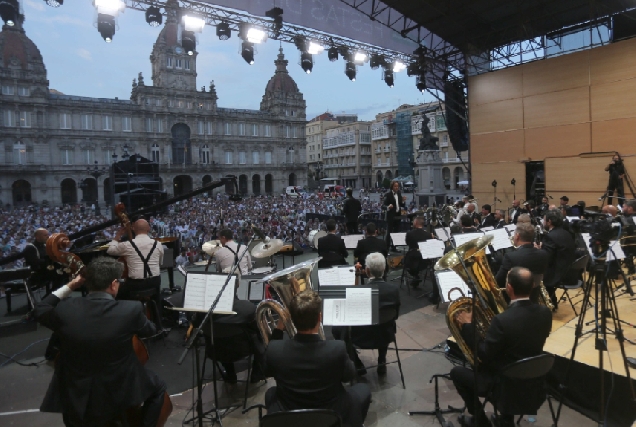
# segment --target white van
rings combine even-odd
[[[303,191],[300,187],[294,186],[287,186],[285,192],[286,196],[288,196],[292,198],[295,198],[302,197],[302,193],[304,193],[304,189]]]

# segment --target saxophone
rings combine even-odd
[[[507,304],[489,266],[486,258],[485,249],[493,240],[493,235],[485,235],[468,242],[449,252],[436,263],[435,270],[453,270],[468,284],[472,281],[475,285],[477,294],[476,298],[475,311],[472,316],[473,322],[481,339],[485,338],[487,329],[495,315],[501,313],[507,308]],[[464,296],[451,302],[447,310],[446,319],[449,329],[469,363],[473,365],[476,357],[469,346],[461,336],[461,325],[455,320],[459,312],[472,310],[472,299]]]

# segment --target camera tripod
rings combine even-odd
[[[614,328],[612,332],[615,336],[619,343],[624,367],[631,391],[632,399],[636,399],[636,394],[630,377],[629,366],[624,345],[625,337],[624,337],[613,287],[607,277],[607,272],[610,262],[606,262],[605,255],[610,252],[609,242],[594,242],[592,246],[593,253],[597,255],[593,259],[594,263],[588,280],[585,285],[584,296],[578,321],[575,331],[575,339],[567,366],[564,380],[560,387],[563,391],[560,400],[555,419],[555,427],[558,423],[564,401],[567,396],[567,387],[573,360],[574,360],[579,340],[583,334],[585,314],[590,306],[590,298],[593,286],[595,291],[594,319],[595,327],[590,331],[584,333],[595,333],[595,348],[598,352],[598,363],[600,382],[599,416],[597,421],[602,424],[605,419],[606,403],[604,369],[604,352],[608,352],[607,337],[609,331],[607,313],[611,314],[611,319]]]

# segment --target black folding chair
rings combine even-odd
[[[568,271],[563,277],[563,280],[556,285],[556,288],[563,290],[563,294],[560,299],[562,301],[567,300],[570,304],[574,312],[575,316],[578,316],[573,300],[569,293],[571,291],[577,291],[581,289],[584,283],[583,274],[585,272],[589,259],[589,254],[587,254],[582,256],[573,262]]]

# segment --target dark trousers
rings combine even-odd
[[[622,206],[624,202],[624,184],[622,179],[617,183],[611,183],[608,187],[608,192],[607,205],[611,205],[613,200],[614,190],[616,190],[617,199],[618,205]]]
[[[158,377],[155,373],[150,370],[146,369],[153,385],[153,390],[150,396],[145,400],[141,409],[142,423],[142,427],[156,427],[164,401],[164,395],[167,389],[165,382]],[[100,414],[88,415],[81,419],[73,410],[63,412],[63,420],[66,427],[106,427],[112,425],[113,420],[126,415],[125,413],[127,408],[121,408],[121,414],[117,415],[114,418],[101,416]]]
[[[339,340],[343,340],[347,342],[347,350],[349,354],[350,359],[355,363],[356,368],[360,368],[364,367],[355,349],[353,344],[348,340],[348,327],[344,326],[333,326],[332,329],[332,334],[335,339]],[[385,345],[381,345],[377,347],[378,355],[378,364],[386,363],[386,357],[388,350],[388,343]]]
[[[347,233],[350,234],[358,234],[358,222],[356,221],[352,221],[350,222],[346,222]]]
[[[364,421],[366,417],[371,401],[371,392],[368,384],[358,383],[345,389],[345,393],[339,401],[327,408],[319,408],[322,409],[329,409],[333,410],[339,414],[342,420],[343,424],[352,427],[362,427]],[[317,408],[285,408],[278,400],[276,394],[276,386],[268,389],[265,396],[265,403],[268,413],[272,413],[298,409],[319,409]]]
[[[120,285],[117,297],[118,300],[139,300],[138,293],[142,291],[147,291],[151,289],[155,291],[152,295],[152,299],[155,303],[157,307],[157,311],[158,319],[155,319],[156,326],[160,329],[162,328],[162,308],[161,285],[161,276],[154,276],[146,279],[126,279],[126,282]]]
[[[395,245],[394,245],[390,236],[391,233],[398,233],[400,230],[400,226],[401,220],[395,220],[391,218],[387,220],[387,226],[386,239],[387,247],[389,247],[394,250],[395,249]]]

